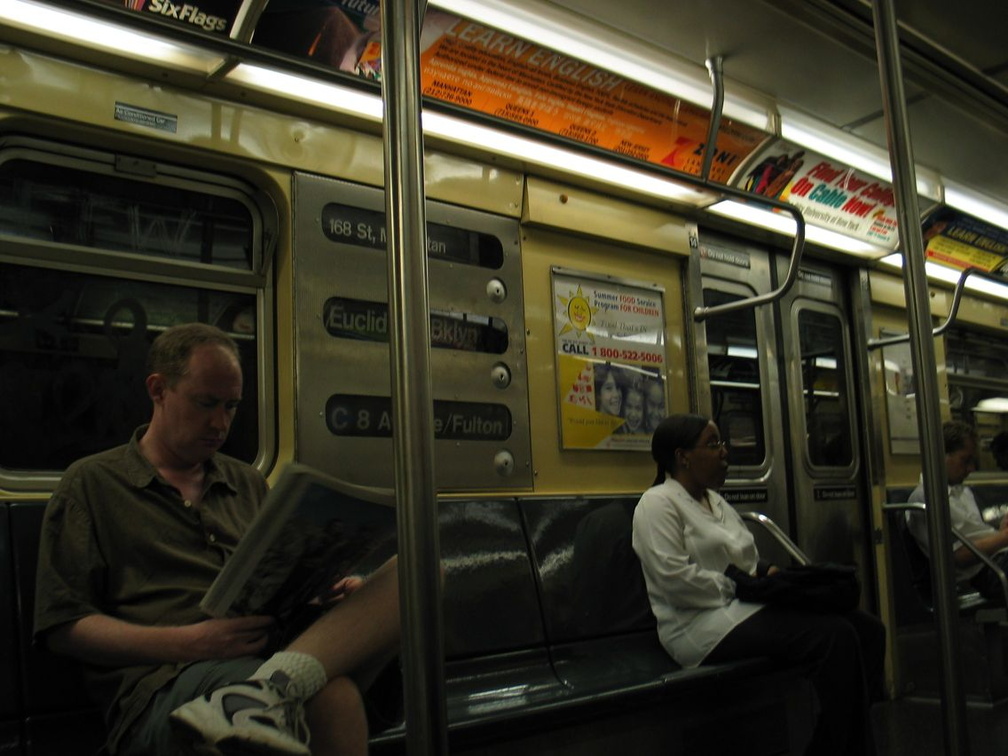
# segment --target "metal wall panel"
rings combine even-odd
[[[792,532],[792,517],[788,493],[789,474],[780,383],[778,344],[775,335],[772,309],[767,305],[716,317],[693,326],[697,353],[697,395],[699,411],[715,418],[720,424],[721,435],[729,444],[729,475],[721,494],[741,511],[759,511],[770,517],[786,532]],[[772,259],[768,251],[734,238],[700,229],[692,258],[691,295],[695,304],[744,299],[770,292],[773,287]]]
[[[870,607],[874,600],[868,576],[874,574],[869,545],[868,496],[863,474],[861,433],[854,379],[856,364],[851,346],[850,318],[843,270],[811,262],[803,262],[795,285],[778,304],[784,341],[783,352],[789,410],[794,477],[792,487],[796,508],[795,519],[796,541],[813,560],[857,564],[864,589],[863,604]],[[778,273],[783,278],[786,260],[780,258]]]
[[[294,246],[296,401],[296,458],[355,484],[389,486],[393,483],[387,301],[387,268],[384,239],[384,197],[380,190],[301,173],[294,176]],[[436,481],[440,491],[530,489],[532,480],[522,284],[517,220],[428,201],[427,208],[432,347],[431,364],[435,406]]]

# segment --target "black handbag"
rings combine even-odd
[[[829,563],[821,563],[786,568],[765,577],[755,577],[730,564],[724,574],[736,583],[736,597],[742,601],[786,606],[824,613],[842,613],[857,609],[860,598],[860,585],[854,566]]]

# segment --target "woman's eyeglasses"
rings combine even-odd
[[[728,448],[728,442],[723,440],[718,439],[709,441],[694,448],[705,448],[713,450],[719,450]]]

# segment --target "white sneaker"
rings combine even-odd
[[[275,672],[270,680],[246,680],[221,687],[174,710],[169,716],[173,729],[199,753],[220,754],[224,756],[238,755],[273,756],[310,756],[309,733],[301,700],[286,695],[288,680],[282,672]]]

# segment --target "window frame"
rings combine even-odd
[[[258,395],[242,409],[257,413],[259,442],[253,465],[264,473],[277,455],[275,406],[276,382],[273,361],[275,338],[275,290],[272,278],[272,265],[278,236],[279,220],[276,204],[267,193],[240,179],[170,163],[16,135],[0,136],[0,164],[15,159],[40,161],[58,167],[62,166],[220,196],[239,201],[248,209],[252,225],[251,265],[249,271],[231,267],[34,239],[0,232],[0,262],[20,266],[215,291],[253,295],[255,306],[255,328]],[[64,471],[0,468],[0,488],[13,492],[51,492]]]

